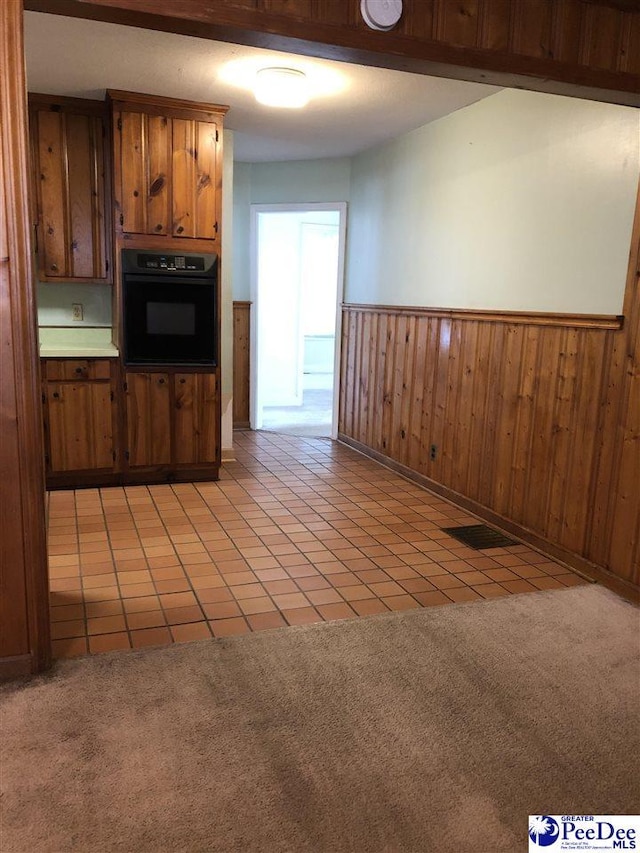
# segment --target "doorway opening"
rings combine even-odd
[[[252,298],[253,302],[252,327],[251,425],[253,429],[265,429],[294,435],[335,438],[337,434],[340,332],[346,225],[346,203],[251,205]]]

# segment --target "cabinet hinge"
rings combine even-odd
[[[128,383],[126,382],[123,383],[123,388],[124,392],[127,392],[128,390]]]
[[[42,394],[42,402],[45,403],[46,401],[46,396],[44,392]]]
[[[122,121],[120,117],[117,120],[117,128],[120,132],[122,129]]]
[[[219,132],[217,128],[216,130],[215,138],[216,144],[219,140]]]
[[[119,217],[119,221],[121,226],[123,226],[124,222],[124,217],[122,213],[121,213]]]
[[[113,402],[114,400],[114,393],[112,390],[110,393],[110,401]]]
[[[116,461],[116,453],[115,449],[112,453],[112,457],[114,462]]]
[[[130,453],[127,449],[124,454],[125,459],[128,461],[130,457]]]
[[[214,231],[216,235],[218,234],[219,226],[218,222],[216,221],[214,224]]]
[[[105,270],[108,274],[109,270],[109,261],[107,258],[105,261]]]

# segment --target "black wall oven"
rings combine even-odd
[[[216,254],[160,254],[125,248],[122,252],[122,289],[124,332],[124,359],[126,364],[216,365],[218,356],[218,259]]]

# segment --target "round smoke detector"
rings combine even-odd
[[[376,30],[385,31],[391,30],[396,26],[402,15],[403,5],[402,0],[361,0],[361,14],[366,24],[371,28]]]

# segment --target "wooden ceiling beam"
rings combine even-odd
[[[632,11],[632,3],[616,4],[578,0],[461,0],[454,4],[447,0],[405,0],[402,22],[391,32],[370,31],[361,19],[358,0],[146,0],[25,0],[25,9],[141,27],[331,59],[464,80],[579,97],[640,107],[640,11]]]

